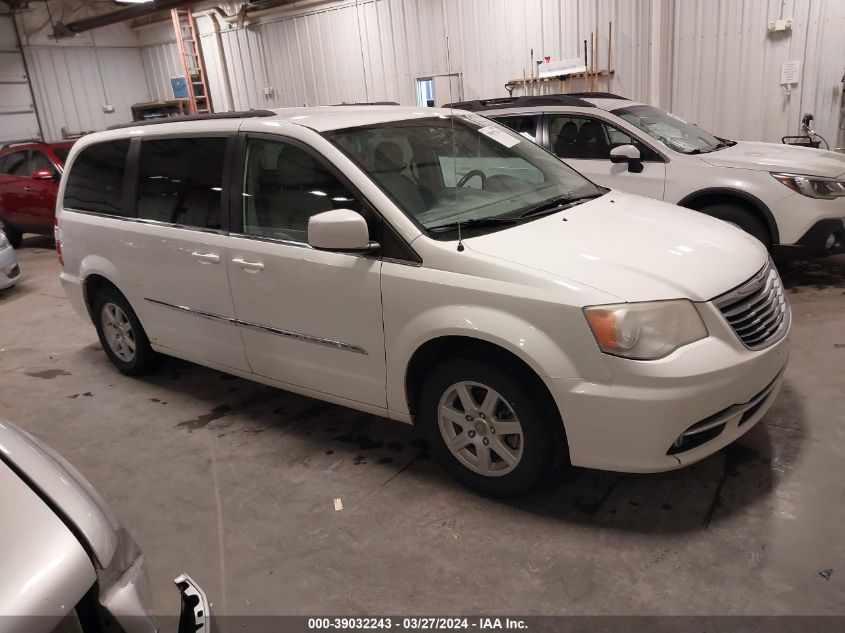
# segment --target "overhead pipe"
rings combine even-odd
[[[53,35],[56,40],[74,36],[80,33],[130,20],[147,16],[157,12],[191,4],[192,3],[184,0],[155,0],[151,3],[139,4],[101,15],[79,20],[65,24],[61,22],[55,23]]]

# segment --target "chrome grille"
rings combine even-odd
[[[751,279],[735,289],[715,299],[714,303],[730,325],[737,336],[748,349],[757,350],[770,346],[782,338],[788,329],[790,317],[790,311],[780,278],[774,265],[770,262]]]

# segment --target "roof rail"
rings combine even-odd
[[[278,114],[270,110],[249,110],[247,111],[238,111],[204,114],[188,115],[173,117],[167,117],[114,125],[108,127],[107,129],[111,130],[169,123],[224,119],[235,119],[261,117],[275,116]]]
[[[609,99],[630,100],[627,98],[613,93],[603,92],[576,92],[572,93],[566,93],[570,96],[582,98],[600,98]]]
[[[332,104],[332,106],[399,106],[400,104],[394,101],[377,101],[375,102],[357,102]]]
[[[29,140],[21,140],[11,141],[4,143],[0,144],[0,149],[4,149],[9,148],[15,146],[42,143],[41,139],[31,139]]]
[[[500,98],[459,102],[448,104],[442,107],[449,108],[462,109],[472,111],[479,111],[518,107],[534,107],[547,105],[558,106],[595,107],[592,103],[571,94],[551,94],[550,95],[524,96]]]

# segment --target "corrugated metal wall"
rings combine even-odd
[[[101,130],[111,125],[131,121],[131,104],[150,99],[140,48],[62,46],[32,46],[24,48],[32,79],[32,84],[46,140],[58,140],[62,138],[61,128],[65,127],[72,132]],[[116,106],[113,114],[103,113],[104,104]]]
[[[140,49],[109,47],[24,47],[33,80],[33,86],[46,138],[52,140],[62,139],[61,128],[65,127],[72,132],[102,130],[110,125],[131,121],[130,107],[133,103],[149,100],[149,93]],[[116,106],[113,114],[103,113],[104,104]]]
[[[599,64],[606,66],[608,23],[614,22],[612,58],[616,72],[611,80],[601,79],[599,90],[615,90],[639,99],[647,96],[649,76],[650,0],[364,0],[273,21],[269,19],[254,27],[224,31],[221,37],[229,65],[235,105],[237,109],[387,100],[414,105],[417,78],[452,72],[463,73],[463,99],[508,95],[504,83],[531,73],[529,52],[533,47],[536,60],[547,54],[556,59],[583,55],[583,41],[593,29],[599,33]],[[173,71],[174,42],[147,47],[144,57],[152,93],[169,88],[161,74]],[[221,84],[214,37],[207,33],[201,38],[214,94]],[[557,91],[559,83],[544,88]],[[586,89],[582,83],[572,88]]]
[[[845,2],[834,0],[686,0],[675,3],[673,27],[670,40],[673,68],[670,107],[675,113],[727,137],[780,142],[781,136],[797,133],[802,113],[813,112],[816,118],[816,128],[832,144],[844,144],[838,129],[841,119],[842,79],[845,66]],[[803,60],[802,79],[789,96],[784,95],[779,82],[782,62]],[[780,17],[793,18],[792,32],[768,33],[767,22]]]
[[[836,0],[513,0],[360,0],[274,20],[266,17],[259,25],[224,31],[222,40],[229,67],[236,109],[362,101],[390,100],[414,104],[416,78],[451,72],[463,73],[463,99],[506,96],[505,82],[530,71],[529,50],[558,59],[582,55],[584,38],[597,29],[600,67],[607,62],[607,23],[613,21],[613,78],[600,80],[597,87],[649,102],[653,78],[657,83],[658,104],[727,137],[775,141],[785,134],[796,133],[802,112],[814,112],[818,129],[834,145],[845,144],[838,132],[845,47],[845,2]],[[174,43],[146,48],[144,57],[151,93],[159,97],[169,93],[169,76],[176,73]],[[221,79],[214,36],[202,37],[216,108],[222,110]],[[786,97],[778,84],[781,63],[793,59],[803,60],[802,82]],[[652,10],[660,8],[659,48],[654,78],[651,71]],[[794,29],[788,33],[768,34],[767,21],[783,16],[794,19]],[[557,91],[560,84],[548,84],[546,90]]]

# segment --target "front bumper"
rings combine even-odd
[[[583,379],[552,380],[549,386],[561,412],[573,465],[620,472],[660,472],[679,468],[703,459],[734,441],[750,429],[765,415],[779,392],[789,351],[789,333],[771,347],[754,352],[745,348],[713,304],[698,304],[710,334],[708,338],[682,348],[665,358],[655,361],[632,361],[606,355],[606,361],[613,378],[611,382],[596,382]]]
[[[809,259],[845,253],[845,219],[826,219],[818,221],[793,244],[775,246],[775,254],[792,258],[804,258]],[[829,241],[833,241],[833,245],[829,247]]]
[[[0,248],[0,290],[8,288],[16,284],[20,278],[20,268],[18,264],[14,250],[11,246]]]

